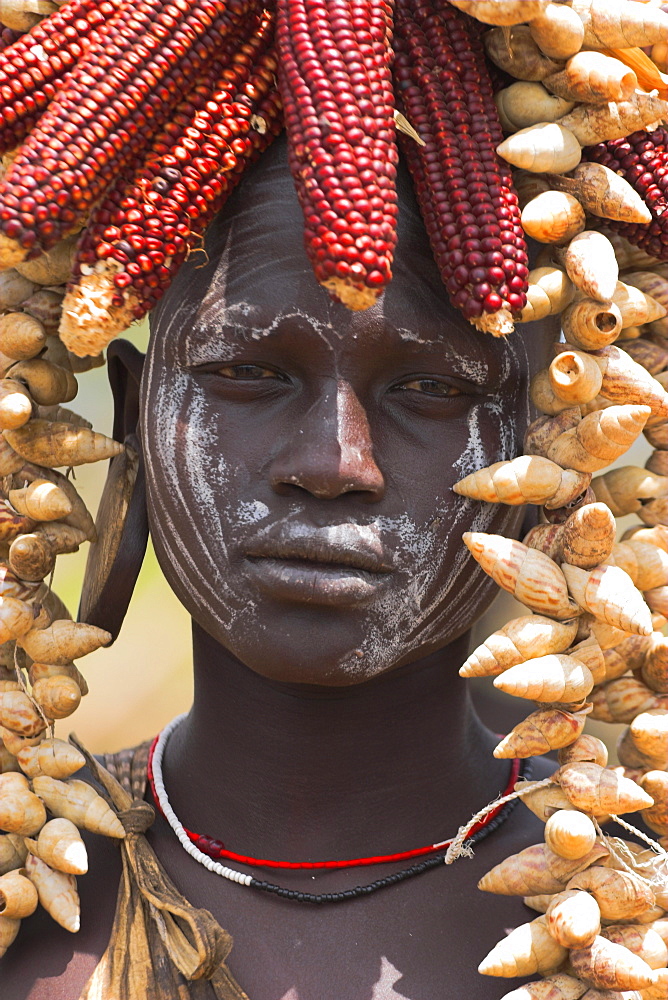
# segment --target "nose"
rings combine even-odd
[[[296,491],[303,490],[320,499],[334,499],[346,493],[359,493],[368,502],[379,501],[384,494],[385,486],[384,478],[374,458],[371,434],[366,412],[352,386],[345,381],[338,381],[330,390],[322,393],[318,399],[303,415],[292,433],[273,459],[269,471],[272,488],[281,495],[289,495]]]

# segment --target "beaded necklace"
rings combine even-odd
[[[405,852],[350,860],[318,862],[278,862],[241,855],[226,849],[220,841],[187,830],[176,816],[167,796],[162,775],[162,759],[169,736],[186,717],[185,712],[172,720],[155,739],[149,752],[148,777],[154,799],[159,810],[168,823],[186,852],[209,870],[230,881],[284,898],[310,903],[339,902],[368,894],[434,868],[443,863],[447,849],[454,838]],[[252,876],[219,863],[216,858],[227,858],[250,866],[289,869],[329,869],[361,866],[398,861],[435,852],[439,852],[436,856],[422,860],[405,869],[368,884],[340,892],[317,894],[288,889]],[[493,810],[473,828],[467,843],[472,846],[482,840],[500,826],[509,816],[516,803],[516,799]],[[510,778],[503,795],[511,793],[519,777],[530,778],[530,766],[527,760],[513,759]]]

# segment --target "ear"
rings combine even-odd
[[[142,565],[149,534],[146,501],[144,471],[139,432],[139,398],[144,356],[129,342],[121,340],[113,342],[108,351],[108,375],[114,402],[113,437],[125,445],[125,451],[111,460],[96,520],[97,539],[91,544],[84,579],[78,619],[110,631],[114,641],[119,633]]]

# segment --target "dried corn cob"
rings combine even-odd
[[[516,193],[512,187],[510,169],[497,157],[495,149],[503,137],[486,70],[481,42],[472,22],[442,0],[435,0],[428,10],[416,0],[401,0],[397,7],[395,80],[398,102],[425,142],[424,148],[407,139],[403,144],[435,258],[453,303],[477,327],[498,336],[512,331],[514,318],[526,305],[528,264]]]
[[[95,42],[68,77],[67,86],[52,103],[18,153],[0,186],[0,265],[9,266],[49,249],[70,232],[75,231],[118,173],[142,153],[150,138],[149,122],[161,125],[204,63],[249,10],[254,0],[226,0],[223,10],[211,0],[183,0],[181,6],[156,0],[144,0],[139,4],[123,7],[99,42]]]
[[[395,182],[397,156],[393,118],[394,104],[390,71],[393,0],[277,0],[276,44],[279,57],[279,86],[285,110],[290,165],[305,219],[305,246],[318,281],[350,309],[365,309],[371,306],[391,278],[397,208]]]
[[[276,61],[271,42],[273,20],[267,13],[262,22],[256,20],[250,40],[240,48],[238,38],[225,47],[186,99],[177,106],[168,125],[154,139],[147,159],[129,183],[122,178],[109,193],[92,218],[80,244],[72,282],[64,301],[60,337],[75,354],[97,353],[115,336],[153,307],[210,220],[218,212],[242,176],[243,171],[272,140],[281,128],[280,102],[274,83]]]

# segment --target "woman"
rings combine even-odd
[[[470,627],[494,597],[495,586],[467,556],[460,537],[468,529],[519,535],[522,510],[463,500],[451,488],[466,472],[518,453],[528,417],[527,388],[531,372],[544,365],[555,330],[548,324],[501,341],[477,334],[449,305],[405,177],[401,183],[399,242],[393,283],[375,308],[351,314],[314,283],[301,241],[301,216],[280,141],[250,174],[209,233],[206,263],[191,259],[153,317],[153,335],[142,382],[140,420],[151,531],[163,572],[193,619],[194,706],[167,741],[162,775],[170,803],[184,825],[248,856],[300,862],[386,855],[445,840],[509,784],[509,763],[491,757],[498,738],[477,719],[457,670],[466,656]],[[256,1000],[443,1000],[450,997],[496,998],[503,988],[477,974],[476,966],[503,931],[527,919],[521,900],[476,893],[476,880],[501,859],[541,839],[541,824],[521,806],[476,848],[474,860],[437,868],[377,891],[318,906],[226,882],[189,857],[160,815],[147,837],[174,884],[194,906],[207,908],[235,940],[227,965],[240,987],[224,994]],[[81,880],[82,931],[74,937],[41,916],[28,921],[3,963],[3,996],[12,1000],[78,998],[110,938],[119,874],[118,854],[109,841],[90,838],[90,876]],[[300,893],[342,893],[405,869],[409,861],[327,871],[237,868]],[[133,383],[140,378],[141,359],[128,348],[119,350],[129,390],[116,404],[126,435],[136,428]],[[210,996],[195,984],[178,996]],[[539,762],[532,777],[545,777],[550,767]]]

